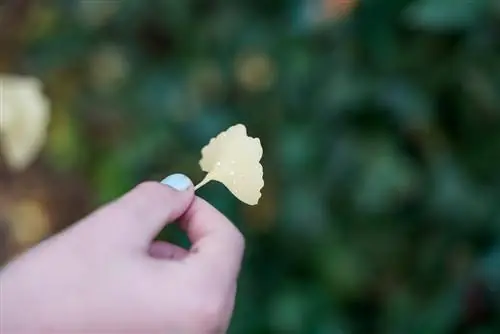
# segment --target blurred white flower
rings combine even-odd
[[[0,75],[0,134],[2,155],[8,167],[13,170],[20,171],[25,169],[36,159],[46,140],[48,124],[50,120],[50,104],[47,98],[43,94],[41,81],[35,78],[18,76],[4,75]]]

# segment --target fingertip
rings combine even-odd
[[[180,191],[185,191],[193,187],[193,184],[189,177],[183,174],[177,173],[169,176],[162,180],[161,183],[162,184],[166,185],[175,190]]]

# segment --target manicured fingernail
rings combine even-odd
[[[179,191],[183,191],[187,190],[191,185],[192,187],[192,181],[186,176],[182,174],[172,174],[164,179],[161,183],[166,185]]]

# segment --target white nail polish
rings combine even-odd
[[[192,187],[192,181],[186,176],[182,174],[172,174],[161,181],[161,183],[166,185],[179,191],[183,191],[187,190],[191,185]]]

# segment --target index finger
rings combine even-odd
[[[231,283],[237,279],[240,269],[245,245],[244,238],[240,231],[220,212],[208,203],[199,197],[195,198],[187,212],[183,216],[181,222],[181,226],[186,232],[192,244],[191,251],[191,255],[185,260],[194,264],[209,275],[205,275],[214,281]]]

